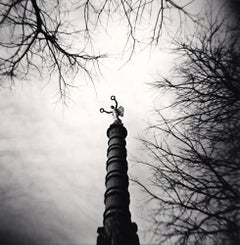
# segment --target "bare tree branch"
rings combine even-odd
[[[68,22],[64,20],[64,8],[66,12],[68,7],[60,3],[60,1],[53,3],[47,1],[27,0],[16,0],[12,1],[4,1],[0,3],[0,29],[2,36],[0,43],[0,47],[2,50],[0,58],[0,71],[1,85],[3,86],[6,79],[20,78],[25,79],[37,70],[41,76],[45,70],[51,74],[56,72],[58,75],[60,96],[66,97],[66,87],[70,85],[66,80],[66,75],[72,72],[76,73],[79,69],[82,70],[91,77],[90,71],[87,67],[88,62],[96,61],[102,56],[98,55],[90,55],[85,52],[84,49],[74,52],[71,51],[70,43],[65,41],[76,33]]]
[[[151,186],[143,185],[140,181],[136,181],[147,193],[151,202],[155,202],[157,208],[153,211],[154,215],[152,222],[158,228],[153,231],[157,242],[164,244],[169,241],[175,244],[238,244],[240,240],[239,234],[240,228],[240,157],[239,153],[240,139],[239,127],[240,117],[240,60],[239,37],[236,32],[236,28],[230,28],[225,22],[216,20],[209,23],[209,28],[201,27],[192,38],[182,41],[176,40],[176,52],[182,57],[180,65],[175,68],[174,75],[168,79],[164,78],[152,84],[157,88],[174,95],[174,101],[166,108],[180,111],[175,117],[168,119],[162,114],[163,110],[156,110],[159,119],[159,123],[151,125],[149,129],[153,136],[151,140],[145,139],[140,139],[151,157],[149,160],[138,160],[138,162],[150,168],[152,172]]]

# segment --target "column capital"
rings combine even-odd
[[[107,134],[108,138],[110,138],[114,135],[123,136],[121,137],[126,138],[127,134],[127,129],[123,126],[125,125],[121,124],[112,123],[107,130]]]

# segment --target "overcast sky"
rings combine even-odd
[[[124,61],[114,50],[121,50],[123,37],[119,35],[119,25],[112,26],[109,39],[105,35],[97,34],[97,49],[102,50],[109,48],[109,58],[101,62],[101,70],[103,75],[96,78],[94,87],[91,83],[87,83],[84,77],[78,76],[79,87],[71,90],[71,99],[66,107],[59,102],[56,87],[53,85],[57,77],[52,78],[51,83],[47,86],[36,77],[29,82],[19,82],[12,90],[6,89],[0,89],[0,107],[1,111],[0,132],[0,162],[1,166],[0,177],[0,210],[1,230],[10,235],[21,238],[41,244],[96,244],[97,227],[102,225],[104,208],[103,200],[105,189],[104,185],[107,144],[106,130],[112,121],[111,116],[99,113],[99,108],[103,107],[107,109],[111,106],[110,96],[115,95],[120,105],[125,107],[125,115],[123,122],[128,131],[127,141],[128,161],[130,166],[129,175],[134,176],[141,175],[142,178],[147,178],[149,173],[142,171],[132,160],[137,155],[142,154],[137,137],[143,134],[149,120],[153,114],[153,108],[168,98],[159,101],[159,93],[146,84],[155,81],[157,74],[166,75],[173,64],[173,60],[167,49],[168,44],[163,36],[161,43],[161,48],[147,49],[137,54],[124,66],[120,69]],[[130,210],[132,214],[132,219],[138,224],[141,243],[148,241],[144,236],[144,222],[142,218],[142,193],[135,187],[130,184]]]
[[[146,83],[152,81],[154,76],[154,63],[162,64],[162,69],[168,69],[168,53],[156,51],[150,57],[147,51],[136,56],[126,65],[120,69],[121,62],[115,59],[108,62],[102,70],[104,77],[95,81],[95,88],[90,84],[83,82],[80,87],[71,91],[71,100],[65,108],[61,102],[57,102],[56,88],[50,84],[45,87],[43,83],[29,83],[22,82],[11,90],[5,89],[0,90],[1,123],[0,132],[1,137],[0,141],[1,149],[0,157],[1,169],[0,175],[1,187],[0,191],[4,193],[0,213],[0,217],[5,229],[21,232],[31,237],[41,237],[37,239],[48,239],[52,242],[63,243],[69,242],[96,243],[97,227],[102,225],[104,208],[103,201],[105,189],[104,185],[107,143],[106,131],[112,120],[111,116],[99,112],[100,106],[109,109],[112,102],[109,97],[114,94],[121,105],[125,106],[125,115],[123,122],[128,131],[127,144],[129,163],[133,165],[131,160],[140,148],[137,138],[142,132],[146,126],[146,122],[152,113],[154,100],[158,94]],[[141,225],[141,209],[139,205],[141,194],[131,193],[131,211],[134,219],[139,225],[139,229],[144,229]],[[130,174],[136,175],[137,168],[130,165]],[[111,68],[110,64],[115,64]]]

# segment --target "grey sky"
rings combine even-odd
[[[41,244],[96,243],[97,227],[102,225],[102,217],[104,209],[103,200],[105,188],[104,184],[107,141],[106,130],[112,121],[110,115],[99,114],[99,107],[107,108],[111,105],[110,96],[115,94],[120,104],[124,106],[126,112],[123,121],[128,131],[127,143],[128,157],[130,168],[130,175],[140,175],[144,178],[148,178],[148,173],[144,172],[132,163],[131,159],[136,155],[144,154],[137,150],[141,147],[135,137],[142,134],[147,124],[148,119],[153,114],[152,109],[159,102],[164,103],[164,99],[159,101],[159,94],[145,83],[153,81],[157,74],[166,75],[171,67],[172,57],[166,51],[167,44],[163,37],[161,48],[152,49],[152,54],[148,48],[137,55],[122,68],[118,68],[124,63],[114,50],[119,50],[123,43],[124,36],[119,36],[117,24],[109,31],[111,37],[107,38],[98,34],[96,49],[105,50],[110,46],[110,59],[102,62],[102,69],[103,77],[98,77],[95,81],[95,88],[90,84],[86,84],[84,76],[75,78],[79,87],[71,91],[71,100],[66,108],[57,100],[56,89],[53,83],[56,77],[52,78],[50,84],[46,86],[36,77],[30,82],[20,82],[12,90],[4,89],[0,91],[0,106],[1,110],[0,133],[0,162],[1,166],[0,177],[0,192],[1,196],[0,217],[2,221],[0,229],[4,230],[7,234],[14,234],[20,237],[25,236],[28,241]],[[142,231],[145,227],[141,212],[142,193],[134,186],[130,186],[131,211],[133,221],[137,222],[139,230],[140,242],[147,242]]]
[[[97,234],[95,229],[102,224],[102,217],[104,209],[103,200],[105,188],[104,184],[107,141],[106,130],[112,121],[111,116],[99,113],[99,107],[109,108],[111,104],[110,98],[112,94],[116,95],[120,105],[124,105],[126,113],[123,120],[128,131],[127,146],[129,159],[132,159],[139,147],[136,138],[147,125],[144,121],[151,112],[152,101],[158,96],[144,83],[150,81],[152,72],[150,64],[150,58],[144,59],[148,52],[141,54],[120,70],[113,68],[103,68],[108,70],[105,77],[95,83],[97,95],[92,85],[84,85],[79,88],[72,90],[71,97],[68,107],[64,107],[60,101],[56,103],[55,88],[51,84],[43,89],[41,83],[29,85],[24,83],[20,86],[16,86],[13,90],[1,90],[1,117],[0,138],[1,152],[0,156],[1,168],[0,178],[2,191],[8,191],[0,212],[2,219],[10,231],[28,231],[30,237],[65,244],[69,242],[80,242],[95,243]],[[138,210],[140,200],[136,200],[142,195],[131,193],[131,209],[134,221],[139,222],[139,228],[144,229],[141,225],[140,214]],[[133,176],[137,170],[136,167],[130,166],[130,171]],[[166,61],[167,55],[162,53],[161,57]],[[119,66],[119,62],[114,66]]]

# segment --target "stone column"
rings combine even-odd
[[[128,167],[126,157],[127,156],[125,147],[126,143],[125,139],[127,135],[127,131],[125,127],[120,123],[116,123],[111,124],[107,131],[107,135],[109,139],[108,143],[107,158],[107,164],[106,169],[107,171],[105,183],[106,187],[105,198],[104,197],[105,206],[103,226],[98,228],[98,232],[97,245],[139,245],[139,240],[137,234],[137,225],[131,222],[131,217],[129,209],[129,204],[130,202],[128,188],[128,177],[127,173]]]

